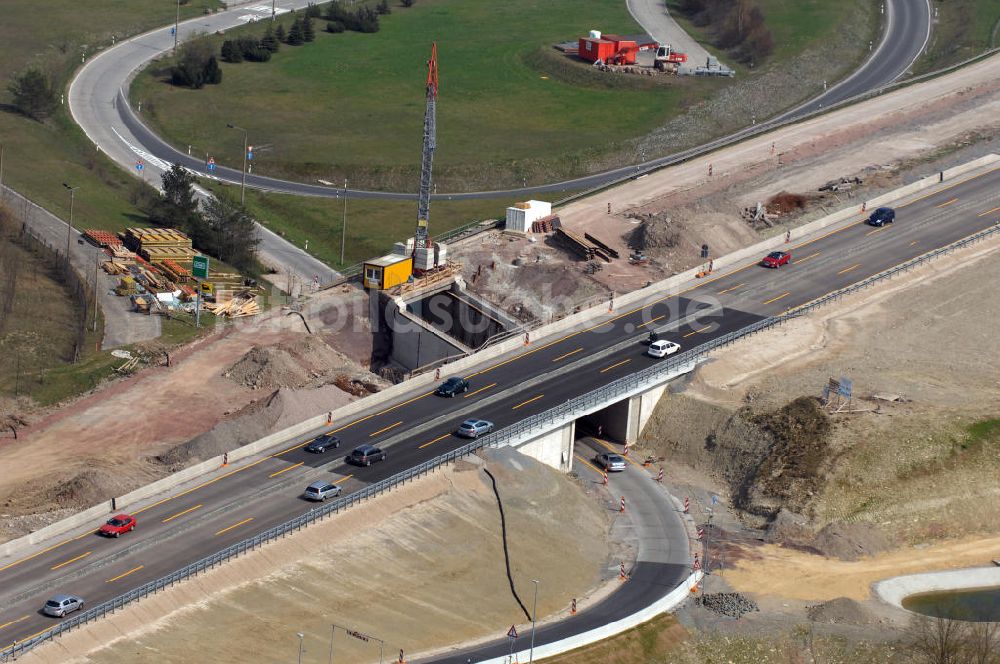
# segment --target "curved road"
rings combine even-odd
[[[168,27],[137,36],[103,52],[79,70],[69,89],[70,112],[91,140],[119,164],[131,170],[138,158],[145,159],[148,178],[176,162],[204,176],[239,184],[242,176],[240,171],[219,166],[212,174],[207,171],[203,150],[186,154],[175,149],[156,136],[139,121],[122,92],[136,72],[151,60],[172,48],[174,39]],[[905,73],[926,45],[930,27],[929,0],[885,0],[886,28],[877,49],[859,70],[818,97],[770,121],[744,131],[759,130],[780,119],[797,117],[893,82]],[[583,189],[603,185],[633,174],[678,161],[699,151],[695,149],[659,158],[637,166],[630,166],[570,180],[532,187],[434,195],[435,200],[450,200],[521,196],[570,189]],[[263,190],[308,196],[339,197],[346,192],[341,188],[288,181],[249,174],[246,185]],[[246,8],[238,8],[181,23],[180,36],[182,40],[195,34],[227,29],[243,24],[252,12]],[[354,198],[415,199],[416,193],[350,190],[345,193]],[[285,0],[277,6],[284,8],[305,6],[307,0]],[[642,20],[674,21],[651,12],[652,18],[641,12]],[[653,34],[664,33],[664,25],[644,25]],[[631,0],[644,3],[650,0]]]
[[[488,418],[502,429],[659,362],[645,355],[641,342],[651,324],[689,350],[768,316],[775,315],[996,224],[1000,213],[1000,166],[897,203],[897,221],[889,227],[874,230],[856,216],[789,246],[795,261],[779,270],[767,270],[750,261],[677,293],[653,293],[637,307],[600,315],[588,328],[568,330],[501,357],[485,357],[470,376],[474,390],[461,399],[442,399],[418,388],[393,400],[374,403],[352,421],[337,422],[335,430],[347,449],[363,442],[385,447],[389,459],[369,468],[347,468],[340,454],[310,455],[301,448],[321,430],[291,440],[256,459],[247,459],[129,510],[139,518],[139,530],[119,540],[103,540],[84,528],[58,541],[39,543],[28,556],[0,558],[0,644],[28,641],[57,622],[37,613],[46,596],[56,592],[77,593],[96,605],[308,511],[312,507],[299,498],[301,488],[318,479],[337,481],[349,494],[465,444],[453,434],[457,423],[470,416]],[[618,614],[663,596],[670,574],[680,574],[678,567],[638,567],[631,581],[613,595],[613,604],[592,608],[594,618]],[[684,565],[686,552],[675,547],[664,552],[664,561],[639,557],[653,564]],[[561,629],[555,626],[539,641],[557,640]]]

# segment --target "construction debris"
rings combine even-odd
[[[218,316],[222,316],[232,318],[237,318],[254,315],[260,313],[260,307],[256,300],[256,295],[249,291],[242,291],[228,301],[221,303],[206,303],[204,308]]]
[[[853,190],[854,188],[863,184],[863,180],[858,177],[854,177],[846,178],[842,177],[838,179],[829,181],[820,187],[819,187],[818,191],[823,192],[827,191],[832,192],[844,192]]]
[[[542,218],[532,222],[532,233],[550,233],[561,225],[559,216],[554,214]]]

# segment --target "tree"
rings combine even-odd
[[[275,33],[270,23],[269,24],[260,42],[261,46],[271,53],[275,53],[279,51],[280,47],[280,42]]]
[[[281,43],[287,42],[286,32],[283,24],[279,24],[275,31],[275,36],[277,40]]]
[[[311,42],[315,41],[315,30],[313,25],[312,18],[307,16],[302,22],[302,26],[303,40],[306,42]]]
[[[174,85],[189,87],[199,89],[208,83],[215,84],[220,83],[222,79],[222,73],[215,58],[213,46],[206,40],[195,40],[184,43],[177,61],[171,71],[171,80]]]
[[[380,0],[376,7],[376,12],[380,15],[386,15],[391,13],[391,9],[390,9],[388,4],[388,0]]]
[[[233,40],[225,40],[221,47],[221,57],[225,62],[234,63],[238,63],[243,61],[242,51]]]
[[[256,273],[258,269],[257,258],[257,247],[260,241],[254,220],[245,208],[227,192],[221,192],[211,197],[205,205],[202,217],[203,224],[198,230],[198,237],[193,238],[195,242],[244,273]]]
[[[290,45],[300,45],[304,43],[304,38],[302,24],[299,18],[297,16],[292,24],[288,34],[287,43]]]
[[[17,75],[9,85],[8,89],[13,98],[13,105],[23,114],[33,119],[41,121],[52,114],[58,105],[56,88],[50,77],[39,69],[32,67]]]
[[[402,6],[408,8],[413,6],[415,2],[415,0],[401,0],[401,2]]]
[[[317,18],[321,18],[321,11],[318,5],[313,2],[308,2],[305,12],[306,19]]]
[[[157,225],[175,228],[191,234],[197,231],[201,221],[198,202],[195,198],[193,186],[196,178],[188,171],[179,165],[175,164],[161,176],[162,188],[162,193],[149,212],[150,219]]]

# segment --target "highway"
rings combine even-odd
[[[160,173],[175,162],[201,175],[233,183],[241,183],[241,170],[219,166],[210,173],[206,165],[206,146],[194,146],[190,154],[177,150],[150,131],[139,119],[142,110],[130,108],[123,91],[133,75],[150,61],[173,47],[174,38],[168,26],[125,41],[101,53],[81,68],[70,86],[69,103],[73,118],[95,144],[122,167],[132,170],[138,158],[146,161],[145,178],[158,183]],[[810,101],[769,121],[735,134],[739,136],[772,124],[780,119],[794,118],[893,82],[905,73],[922,51],[929,33],[930,9],[928,0],[885,0],[887,16],[886,29],[872,56],[854,74]],[[552,192],[596,187],[676,161],[700,150],[696,148],[634,165],[569,180],[536,186],[503,190],[436,194],[434,200],[454,200],[528,196]],[[246,178],[247,186],[261,190],[309,196],[334,197],[345,195],[344,188],[281,180],[250,174]],[[182,40],[198,33],[213,32],[244,24],[249,9],[242,7],[182,23],[179,35]],[[393,192],[348,189],[345,194],[351,198],[416,199],[416,192]],[[277,3],[278,8],[304,7],[307,0],[285,0]],[[264,253],[275,251],[280,238],[264,237]],[[294,263],[297,259],[287,249],[280,257],[286,263]],[[321,268],[304,264],[302,269],[311,274]]]
[[[535,342],[520,352],[492,359],[467,376],[473,384],[468,394],[452,399],[438,398],[428,391],[415,392],[329,427],[345,441],[345,452],[359,443],[385,444],[390,459],[366,469],[343,465],[340,455],[309,455],[300,448],[313,436],[306,436],[267,456],[228,471],[135,511],[139,529],[118,539],[106,540],[89,531],[76,534],[17,560],[0,560],[0,643],[9,644],[34,636],[55,622],[37,612],[47,597],[54,592],[78,593],[92,606],[306,511],[313,506],[298,497],[304,486],[318,478],[331,478],[350,492],[465,443],[452,434],[459,421],[471,415],[492,420],[501,428],[659,361],[644,355],[641,341],[652,328],[689,349],[767,316],[780,313],[988,227],[1000,220],[1000,167],[897,206],[896,223],[880,230],[866,226],[860,218],[813,239],[789,245],[794,261],[777,271],[749,263],[702,281],[679,293],[657,293],[636,307],[595,318],[591,326]],[[649,589],[633,581],[621,590],[640,594],[634,602],[648,601]]]

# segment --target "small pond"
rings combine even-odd
[[[946,591],[913,595],[905,598],[902,603],[904,609],[925,615],[977,622],[1000,622],[1000,588],[987,588],[956,591]]]

